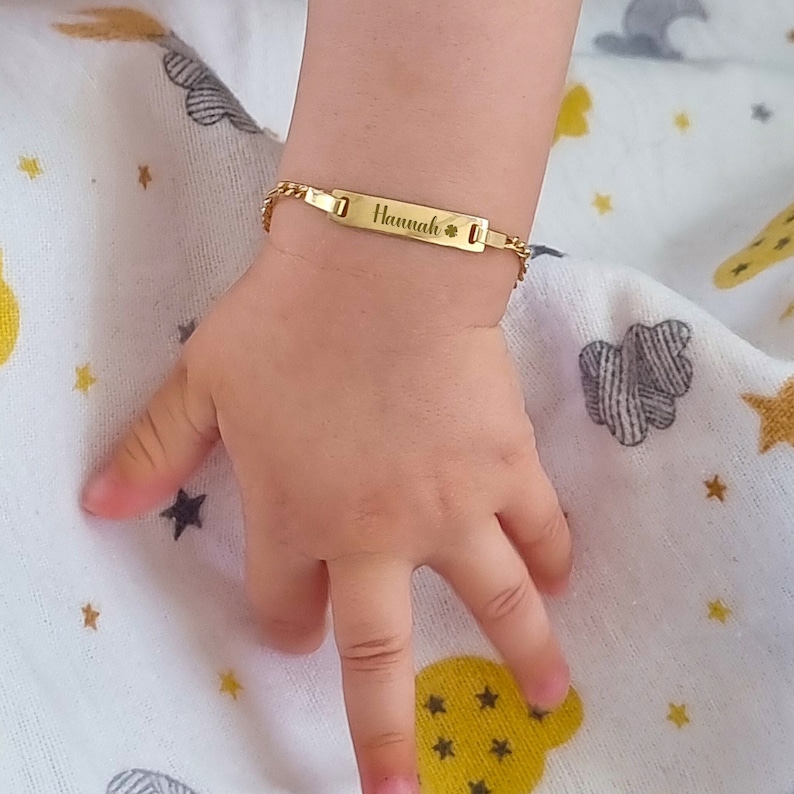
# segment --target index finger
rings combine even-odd
[[[341,662],[346,708],[364,794],[417,794],[414,687],[412,644],[411,566],[408,562],[373,556],[360,556],[328,562],[328,569],[335,635]]]

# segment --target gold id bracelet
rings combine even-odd
[[[274,206],[280,196],[291,196],[301,199],[309,205],[325,211],[330,219],[343,225],[365,229],[473,252],[483,252],[486,246],[514,251],[521,261],[515,285],[524,280],[532,250],[528,243],[522,240],[491,229],[487,219],[401,201],[338,189],[329,192],[307,185],[286,181],[281,181],[266,194],[262,208],[262,220],[265,231],[269,233]]]

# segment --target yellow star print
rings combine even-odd
[[[675,724],[677,728],[681,728],[685,725],[690,723],[690,720],[687,714],[685,704],[677,705],[669,702],[669,711],[667,716],[667,720]]]
[[[783,321],[794,317],[794,301],[792,301],[785,310],[781,316],[779,320]]]
[[[732,613],[732,610],[720,599],[708,602],[709,613],[708,616],[710,620],[718,621],[724,624]]]
[[[139,166],[139,178],[138,180],[145,190],[147,189],[149,184],[153,179],[149,165]]]
[[[759,414],[761,421],[759,451],[762,455],[780,443],[787,443],[794,447],[794,376],[780,388],[776,396],[772,397],[753,394],[742,394],[742,399]]]
[[[96,377],[91,373],[90,364],[83,365],[85,366],[75,368],[76,377],[75,382],[74,389],[79,391],[85,394],[97,381]]]
[[[27,174],[30,180],[34,180],[43,174],[43,171],[37,158],[20,157],[19,161],[18,170]]]
[[[721,502],[725,502],[725,494],[727,487],[722,481],[718,474],[713,479],[705,481],[704,483],[707,489],[707,498],[716,498]]]
[[[675,116],[674,121],[675,126],[680,130],[682,134],[687,132],[691,126],[691,121],[687,113],[681,112]]]
[[[97,629],[97,620],[100,616],[100,612],[94,609],[90,603],[88,603],[82,607],[82,611],[84,620],[84,628],[90,628],[96,631]]]
[[[613,211],[612,200],[611,195],[596,193],[595,197],[591,205],[598,211],[601,216]]]
[[[224,694],[228,694],[235,700],[237,700],[238,692],[243,689],[242,685],[237,680],[234,673],[230,670],[224,673],[219,673],[220,683],[220,692]]]

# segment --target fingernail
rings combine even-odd
[[[107,467],[90,479],[83,491],[81,498],[81,503],[84,510],[93,515],[98,514],[107,503],[112,496],[118,483],[118,480],[111,468]]]
[[[376,794],[418,794],[419,791],[417,781],[403,778],[390,778],[383,781],[376,789]]]
[[[552,674],[536,688],[534,700],[535,706],[532,708],[538,712],[546,712],[560,705],[566,699],[570,685],[570,674],[567,666],[563,666]]]
[[[568,593],[570,585],[570,575],[566,575],[563,579],[556,580],[546,585],[544,589],[550,596],[559,597]]]

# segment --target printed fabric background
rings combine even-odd
[[[571,594],[550,604],[574,672],[567,703],[552,715],[527,711],[503,667],[443,581],[423,570],[415,575],[417,714],[422,789],[433,794],[792,794],[794,790],[794,545],[794,10],[788,0],[587,0],[537,221],[531,274],[512,300],[504,326],[519,367],[544,460],[559,489],[576,537],[577,565]],[[71,0],[0,0],[0,628],[0,791],[40,794],[353,794],[358,788],[332,643],[309,658],[287,658],[262,647],[242,594],[241,517],[236,487],[222,449],[172,501],[145,518],[118,525],[90,519],[77,506],[80,483],[166,372],[215,299],[244,271],[262,239],[257,207],[274,177],[290,115],[301,56],[305,0],[154,0],[90,10]]]

